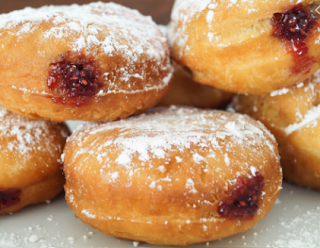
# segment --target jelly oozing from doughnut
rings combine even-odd
[[[46,119],[61,122],[69,120],[98,121],[107,121],[120,119],[143,112],[157,104],[168,89],[173,71],[167,39],[158,26],[149,17],[141,15],[139,12],[114,3],[105,3],[99,2],[81,5],[44,6],[37,9],[29,8],[0,15],[0,61],[3,62],[0,66],[1,83],[0,102],[10,110],[27,117],[37,119]]]
[[[256,175],[250,178],[246,178],[240,175],[237,180],[237,184],[235,188],[229,192],[229,197],[225,200],[220,202],[219,207],[219,213],[223,216],[233,217],[238,218],[243,218],[253,216],[257,212],[260,198],[264,184],[264,178],[261,174],[257,172]]]
[[[21,190],[19,189],[11,189],[9,190],[0,190],[0,210],[12,206],[17,203],[20,202],[20,198],[19,197],[21,193]]]
[[[283,13],[275,13],[273,17],[274,25],[274,31],[273,35],[277,37],[283,38],[288,40],[305,39],[307,36],[307,32],[312,29],[317,22],[311,15],[310,11],[305,8],[302,4],[298,4],[289,10]]]
[[[214,110],[171,106],[170,108],[156,108],[145,114],[113,122],[97,123],[89,123],[73,133],[64,149],[64,170],[66,178],[65,190],[67,202],[79,219],[104,233],[123,238],[163,245],[184,245],[209,241],[243,232],[257,223],[271,208],[276,199],[281,188],[282,177],[277,146],[274,138],[264,126],[244,115]]]
[[[299,4],[286,11],[282,13],[275,13],[272,20],[273,28],[273,36],[278,38],[285,42],[287,50],[291,53],[293,57],[295,62],[295,66],[291,69],[292,73],[299,73],[303,72],[308,73],[311,67],[316,61],[313,57],[308,56],[308,48],[305,40],[307,37],[307,33],[314,28],[314,27],[318,22],[311,14],[309,10],[302,4]]]
[[[50,64],[49,76],[47,80],[47,84],[49,88],[57,97],[53,97],[53,100],[59,102],[66,103],[75,102],[69,99],[79,98],[76,101],[76,105],[80,105],[83,103],[83,99],[80,97],[89,96],[94,96],[99,90],[102,84],[100,77],[102,74],[98,69],[93,58],[88,57],[83,54],[71,52],[66,52],[68,53],[62,55],[62,59],[58,62]]]

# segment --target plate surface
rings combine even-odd
[[[32,247],[53,247],[57,248],[76,247],[134,247],[135,244],[139,247],[162,247],[141,243],[137,244],[132,241],[120,240],[103,234],[78,220],[65,202],[63,193],[50,202],[28,207],[16,213],[9,215],[0,216],[0,248],[15,247],[19,247],[23,248]],[[314,247],[320,247],[320,192],[318,192],[300,187],[284,182],[282,190],[271,212],[253,228],[243,233],[231,237],[216,241],[188,246],[189,247],[290,247],[301,247],[305,248]],[[67,122],[71,129],[73,129],[82,122]]]

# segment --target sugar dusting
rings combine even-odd
[[[291,88],[281,88],[283,89],[276,90],[270,93],[270,95],[271,97],[280,95],[284,95],[291,91],[293,89]],[[302,82],[298,84],[293,88],[300,88],[304,86],[304,83]],[[316,72],[315,76],[316,75],[320,72]]]
[[[271,92],[270,96],[273,96],[271,97],[279,95],[283,95],[289,92],[291,90],[288,88],[284,88]]]
[[[134,241],[133,244],[134,247],[138,247],[140,243],[138,241]]]
[[[291,94],[295,102],[300,102],[299,95],[295,96],[296,90],[302,88],[305,92],[309,92],[306,100],[312,104],[316,100],[318,92],[315,88],[320,84],[320,70],[319,70],[304,82],[302,82],[293,87],[289,89],[286,88],[272,92],[270,95],[271,97],[284,95]],[[305,114],[301,115],[299,108],[299,104],[296,112],[296,116],[298,120],[297,122],[289,125],[284,129],[285,133],[288,135],[302,128],[309,126],[317,126],[320,116],[320,104],[311,107]]]
[[[183,207],[187,209],[195,209],[209,207],[215,204],[215,200],[204,196],[206,191],[214,191],[221,187],[226,190],[236,184],[238,175],[252,176],[252,166],[255,166],[256,171],[262,171],[270,161],[279,162],[276,146],[271,145],[275,140],[268,130],[260,123],[254,121],[247,116],[226,112],[173,106],[169,108],[161,108],[150,110],[149,113],[114,122],[102,123],[89,123],[79,127],[69,139],[69,145],[74,147],[73,151],[67,148],[65,152],[65,172],[68,179],[72,170],[80,177],[93,173],[108,187],[116,189],[123,186],[129,193],[131,188],[140,187],[148,192],[146,196],[151,198],[156,194],[166,195],[171,193],[173,188],[179,187],[182,197],[193,196],[196,200],[192,203],[186,202]],[[66,187],[66,196],[69,203],[86,217],[90,219],[109,220],[123,220],[123,215],[111,213],[99,214],[93,209],[84,209],[75,200],[76,196],[71,188]],[[197,221],[210,223],[217,221],[215,217],[207,216]],[[84,181],[79,187],[81,191],[89,193]],[[142,222],[134,216],[128,220],[134,222]],[[209,231],[208,225],[202,225],[202,231]],[[146,175],[143,181],[136,180],[142,175]],[[199,178],[208,178],[207,184]],[[241,167],[236,166],[241,163]]]
[[[285,183],[284,188],[270,214],[262,220],[254,227],[244,233],[208,243],[199,244],[203,246],[207,245],[211,247],[227,247],[231,244],[236,247],[271,247],[280,248],[288,247],[292,248],[297,247],[309,247],[314,248],[319,247],[320,241],[320,231],[318,221],[320,217],[320,205],[317,201],[318,192],[305,189]],[[90,227],[76,219],[65,202],[62,196],[58,201],[54,201],[51,205],[50,213],[53,217],[53,221],[48,221],[48,211],[42,211],[35,206],[29,208],[29,211],[9,216],[2,216],[0,230],[0,247],[10,248],[24,247],[28,248],[41,247],[45,248],[54,247],[113,247],[117,245],[123,247],[133,247],[133,241],[118,240],[95,231]],[[29,241],[33,237],[38,237],[38,241],[34,243]],[[205,232],[206,221],[204,218],[203,223],[203,231]],[[167,220],[162,224],[168,225]],[[139,245],[145,246],[145,243]],[[68,228],[70,226],[76,228]]]
[[[253,113],[257,112],[259,108],[258,104],[264,101],[269,103],[269,104],[273,105],[280,100],[279,109],[282,116],[281,118],[286,118],[285,122],[289,122],[286,127],[281,127],[287,136],[296,131],[300,130],[307,127],[315,127],[319,125],[320,117],[319,91],[320,85],[320,70],[318,70],[310,77],[306,80],[297,84],[290,88],[284,88],[271,92],[270,95],[257,97],[258,101],[255,101],[252,105],[252,109]],[[238,108],[237,104],[237,98],[235,98],[234,103],[235,108]],[[290,108],[286,109],[285,103],[290,104]],[[264,115],[261,115],[261,120],[265,119]],[[267,123],[270,121],[266,119]],[[286,117],[287,115],[291,118]]]
[[[70,147],[74,147],[73,151],[67,148],[65,152],[65,173],[68,180],[71,171],[77,173],[79,177],[94,173],[108,187],[116,189],[120,186],[130,190],[130,188],[142,187],[149,191],[147,197],[151,197],[155,194],[170,194],[172,187],[180,187],[181,195],[193,195],[197,200],[190,205],[187,201],[184,207],[192,209],[214,204],[211,198],[207,198],[201,194],[207,190],[215,190],[220,186],[226,190],[235,184],[239,175],[251,176],[257,171],[262,171],[270,161],[279,162],[276,146],[271,145],[275,140],[268,130],[260,123],[254,121],[247,116],[226,112],[173,106],[169,108],[161,108],[150,110],[149,113],[114,122],[102,123],[89,123],[79,127],[68,140]],[[95,218],[103,220],[112,219],[117,220],[120,215],[97,214],[93,209],[82,209],[74,200],[76,196],[72,189],[66,188],[66,197],[74,208],[79,208],[80,212],[88,218]],[[81,192],[88,192],[84,182],[80,186]],[[209,222],[215,221],[215,217],[203,218]],[[146,175],[145,180],[141,182],[137,179],[142,175]],[[210,178],[206,185],[200,178]],[[131,222],[139,222],[139,219],[131,218]],[[236,166],[241,163],[241,167]],[[138,187],[137,183],[142,183]]]
[[[216,19],[217,13],[222,6],[226,9],[232,10],[234,8],[239,8],[240,4],[248,11],[248,14],[258,11],[252,7],[256,1],[252,0],[243,0],[239,1],[235,0],[227,0],[222,2],[215,0],[196,1],[190,0],[176,0],[174,4],[173,9],[171,15],[171,22],[168,29],[169,35],[169,41],[172,46],[175,43],[182,48],[179,55],[182,56],[183,53],[187,53],[193,49],[187,46],[186,45],[190,35],[186,32],[188,24],[195,19],[198,19],[200,15],[204,14],[206,23],[208,27],[207,39],[211,42],[215,42],[219,46],[224,46],[228,45],[220,42],[220,37],[217,33],[212,24],[217,21]],[[179,23],[182,22],[182,25]]]
[[[223,34],[221,33],[221,29],[217,30],[216,25],[222,23],[227,20],[229,16],[238,15],[233,19],[236,20],[243,21],[243,19],[250,20],[250,15],[255,15],[254,20],[255,19],[264,20],[259,18],[266,18],[267,14],[271,20],[272,13],[267,13],[266,9],[270,8],[270,2],[266,0],[226,0],[222,1],[216,0],[204,0],[200,1],[188,0],[176,0],[171,14],[171,22],[169,26],[169,41],[171,45],[176,44],[179,48],[179,54],[180,58],[184,54],[192,53],[193,48],[186,45],[189,38],[189,35],[187,31],[187,27],[192,21],[202,19],[202,23],[198,26],[207,25],[207,30],[203,32],[204,38],[208,40],[211,44],[218,47],[226,47],[232,43],[228,40],[223,40]],[[262,28],[257,28],[252,31],[251,38],[252,38],[266,31]],[[291,0],[289,4],[298,4],[302,0]],[[262,15],[258,18],[256,14],[262,10]],[[286,1],[281,0],[278,4],[280,5]],[[240,12],[243,16],[238,16]],[[238,42],[242,42],[241,38]],[[270,29],[272,28],[270,24]]]
[[[308,125],[315,126],[317,126],[320,116],[320,105],[319,105],[312,107],[304,116],[302,122],[292,124],[286,127],[285,130],[286,134],[289,135],[295,131],[296,131]]]
[[[36,9],[28,7],[22,10],[18,10],[7,14],[0,15],[0,29],[2,29],[0,36],[7,34],[15,36],[20,40],[28,37],[30,33],[40,28],[42,24],[51,23],[50,27],[42,28],[43,35],[41,40],[35,40],[35,46],[41,47],[39,43],[69,41],[72,51],[84,51],[88,53],[103,53],[109,57],[121,57],[126,63],[121,66],[115,67],[113,73],[117,76],[110,79],[109,73],[105,73],[107,84],[105,88],[98,93],[98,96],[117,93],[129,93],[133,94],[145,91],[161,89],[167,86],[172,76],[172,69],[168,53],[167,40],[160,30],[150,17],[142,16],[138,11],[130,9],[114,3],[107,3],[97,2],[79,6],[75,4],[68,6],[46,6]],[[150,77],[151,70],[153,74],[158,74],[159,81],[155,82],[151,82]],[[36,89],[21,88],[24,92],[31,91],[38,94],[44,94],[44,92],[37,92]],[[118,80],[128,83],[124,86],[119,86]],[[144,64],[143,68],[137,68],[139,61]],[[153,63],[152,68],[146,69],[149,63]]]
[[[262,124],[254,125],[248,122],[248,117],[234,114],[189,108],[183,108],[171,107],[169,109],[149,114],[145,114],[124,120],[102,124],[89,124],[78,129],[72,136],[70,141],[76,141],[80,148],[73,159],[77,159],[77,156],[84,153],[94,153],[91,148],[83,145],[86,140],[85,135],[95,135],[109,131],[114,129],[122,131],[119,136],[112,140],[107,138],[97,149],[96,157],[107,162],[108,156],[107,147],[115,145],[121,149],[115,160],[115,162],[127,169],[129,173],[133,171],[135,167],[135,158],[140,163],[146,162],[152,159],[164,159],[167,152],[173,149],[179,149],[181,152],[194,144],[210,151],[208,156],[215,157],[215,151],[221,150],[224,146],[228,146],[228,152],[224,154],[225,162],[227,166],[232,162],[232,149],[233,145],[246,147],[251,146],[265,146],[268,138],[274,139],[274,137],[266,130]],[[195,163],[200,163],[207,160],[200,154],[195,152],[192,158]],[[271,154],[276,157],[274,147],[267,146]],[[177,162],[181,162],[181,158],[177,158]]]
[[[320,238],[320,232],[319,225],[311,221],[311,219],[320,219],[320,208],[318,207],[317,209],[313,209],[304,213],[299,216],[293,217],[289,220],[284,221],[282,218],[279,220],[282,220],[280,224],[285,230],[277,239],[272,242],[272,247],[286,247],[290,248],[299,247],[307,247],[314,248],[319,247]],[[299,226],[300,228],[296,228]]]
[[[174,4],[171,15],[171,22],[168,28],[168,35],[169,41],[171,45],[175,42],[177,42],[178,43],[180,47],[186,47],[186,44],[188,39],[188,35],[186,33],[185,35],[186,29],[186,25],[183,25],[179,28],[177,27],[178,19],[182,17],[184,24],[187,24],[191,19],[202,11],[207,8],[207,7],[211,2],[211,0],[199,1],[186,0],[184,1],[180,0],[176,0]],[[212,13],[212,20],[213,18],[213,14],[215,13]],[[186,50],[188,49],[187,47]]]
[[[133,241],[118,240],[100,233],[78,220],[66,204],[64,198],[60,197],[49,204],[42,206],[31,206],[25,211],[8,216],[1,216],[0,235],[0,247],[24,247],[28,248],[41,247],[45,248],[54,247],[106,247],[120,246],[123,247],[133,247]],[[277,200],[275,205],[269,215],[259,222],[256,226],[242,234],[222,239],[218,241],[207,242],[199,245],[213,247],[227,247],[231,245],[238,247],[289,247],[299,243],[304,244],[302,247],[319,247],[320,241],[320,235],[318,225],[318,220],[320,217],[320,204],[316,201],[318,192],[304,189],[284,183],[284,189]],[[29,237],[33,234],[42,238],[36,243],[32,243],[28,241]],[[68,241],[67,237],[73,237],[75,241],[72,244]],[[49,211],[50,215],[45,210],[46,206],[50,207]],[[53,218],[53,221],[48,221],[48,216]],[[252,175],[255,170],[254,168],[250,168]],[[66,227],[66,223],[73,227],[73,228]],[[162,224],[169,225],[168,220]],[[178,161],[182,158],[177,157]],[[206,219],[202,221],[205,223]]]
[[[47,151],[62,150],[62,147],[56,147],[52,145],[54,138],[49,132],[49,121],[38,120],[34,120],[26,118],[10,112],[4,107],[0,105],[0,123],[1,121],[0,130],[0,138],[2,146],[0,146],[1,150],[1,156],[6,156],[6,154],[11,154],[12,158],[16,159],[22,168],[25,160],[29,158],[32,154],[36,154],[38,151]],[[67,134],[61,129],[61,135],[66,138]],[[49,155],[47,159],[51,159]]]

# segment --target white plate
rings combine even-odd
[[[90,227],[74,217],[74,213],[70,210],[64,199],[64,195],[62,194],[50,203],[40,204],[28,207],[18,212],[11,215],[0,216],[0,248],[15,247],[53,247],[57,248],[74,247],[133,247],[133,241],[119,240],[110,236],[105,235]],[[305,248],[314,247],[320,247],[320,192],[299,187],[285,182],[279,197],[271,212],[253,228],[243,233],[217,241],[189,246],[190,247],[301,247]],[[160,247],[140,242],[139,247]],[[81,122],[68,122],[69,126],[73,129]]]

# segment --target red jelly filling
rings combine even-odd
[[[17,189],[11,189],[7,190],[0,190],[0,210],[7,208],[14,205],[19,202],[20,202],[20,198],[19,197],[21,194],[21,190]]]
[[[313,18],[309,10],[302,4],[299,4],[294,6],[290,9],[282,13],[275,13],[272,20],[273,30],[273,36],[278,38],[282,40],[286,45],[287,50],[291,53],[295,61],[295,65],[292,69],[292,73],[300,73],[302,72],[309,73],[311,66],[317,61],[313,58],[308,56],[308,48],[305,42],[308,32],[313,29],[318,22],[315,18]]]
[[[77,105],[83,104],[85,97],[90,97],[96,95],[102,85],[101,75],[102,74],[97,67],[94,59],[79,53],[72,52],[68,52],[63,55],[60,61],[55,63],[50,64],[49,76],[47,80],[47,84],[49,88],[53,93],[54,97],[52,98],[55,102],[70,103],[74,103]]]
[[[219,203],[219,207],[218,211],[221,216],[228,217],[242,218],[249,217],[253,215],[257,212],[259,203],[261,196],[262,190],[264,186],[264,178],[261,174],[257,172],[256,175],[250,178],[246,178],[242,176],[238,176],[236,187],[230,191],[227,198]]]

